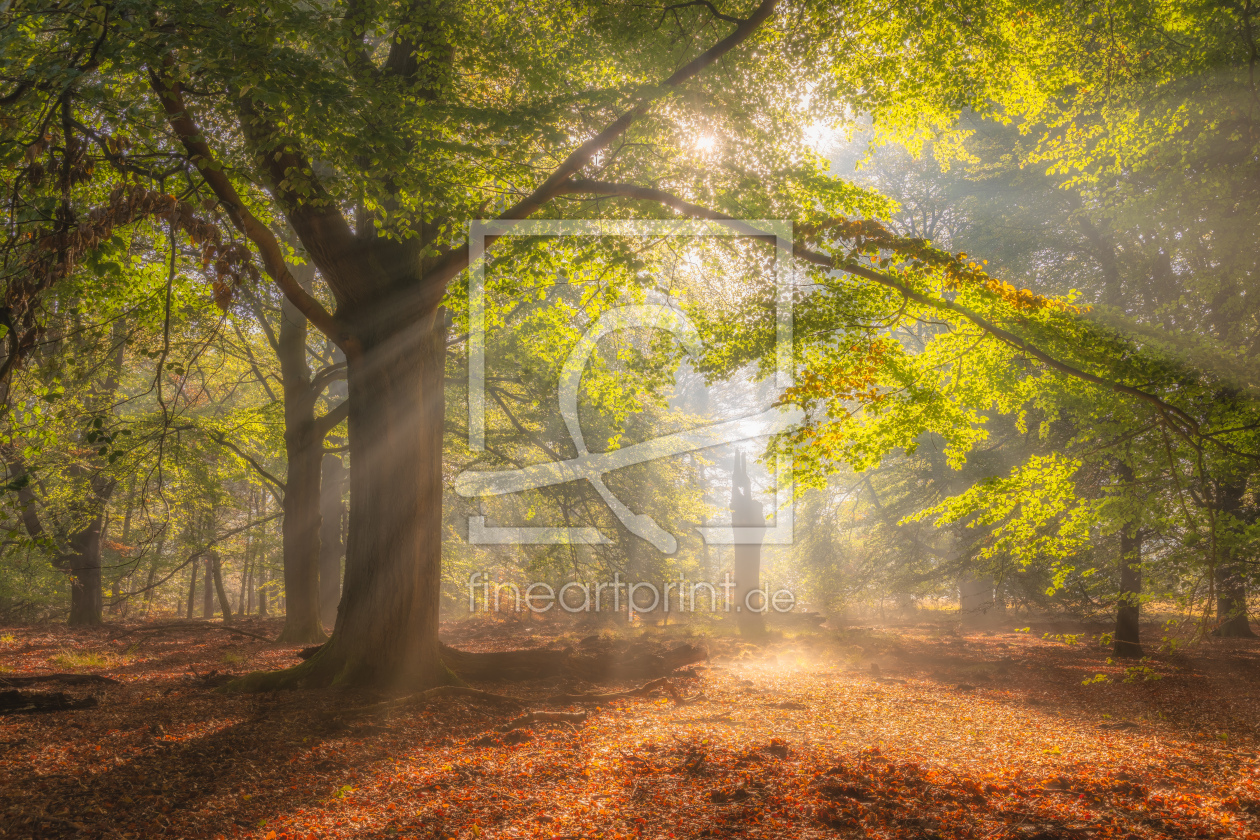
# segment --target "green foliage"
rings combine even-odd
[[[1255,11],[1246,7],[1150,0],[1117,5],[883,0],[843,8],[813,0],[778,9],[746,42],[679,87],[661,82],[729,33],[755,2],[654,7],[638,2],[323,4],[71,0],[48,8],[17,0],[0,10],[4,113],[0,118],[5,352],[23,363],[5,374],[0,444],[6,465],[0,610],[42,616],[63,600],[73,539],[99,520],[106,533],[106,585],[137,594],[213,542],[241,578],[248,563],[277,566],[274,509],[283,480],[284,422],[271,337],[281,307],[227,208],[172,132],[170,95],[178,89],[220,171],[262,225],[322,244],[324,231],[395,245],[398,264],[430,265],[461,249],[471,219],[501,215],[544,180],[574,147],[633,111],[632,125],[576,175],[661,191],[709,213],[791,221],[800,251],[792,357],[796,384],[778,396],[806,411],[806,423],[770,443],[766,464],[791,454],[809,528],[797,551],[801,576],[826,602],[942,596],[965,574],[990,574],[1040,606],[1050,595],[1081,610],[1114,601],[1117,542],[1138,531],[1153,549],[1141,559],[1158,594],[1193,602],[1217,570],[1256,551],[1255,499],[1257,296],[1244,294],[1256,271]],[[501,372],[492,385],[485,454],[465,451],[467,279],[436,290],[451,318],[445,474],[571,456],[567,432],[551,409],[561,364],[583,330],[611,307],[671,297],[681,300],[708,348],[688,366],[707,380],[768,377],[775,367],[774,257],[765,243],[505,238],[494,245],[488,265],[487,360]],[[605,341],[582,377],[583,428],[592,450],[617,448],[696,421],[667,399],[685,354],[659,335],[630,335]],[[707,561],[698,545],[669,560],[644,555],[586,487],[562,487],[475,507],[502,523],[577,519],[617,535],[612,547],[584,557],[564,546],[492,558],[505,571],[581,577],[634,564],[641,573],[697,570]],[[712,513],[692,482],[708,466],[698,457],[609,477],[615,492],[675,531]],[[676,219],[680,211],[647,198],[570,191],[541,209],[550,218]],[[816,138],[868,119],[874,146],[898,141],[913,154],[861,153],[874,175],[857,183],[829,170]],[[458,534],[475,503],[452,498],[446,510],[448,595],[484,560]],[[352,313],[360,303],[319,277],[311,292],[324,306]],[[311,338],[308,356],[332,366],[331,346]],[[281,245],[291,266],[324,256]],[[329,412],[340,398],[324,392],[315,410]],[[167,586],[165,609],[183,600]]]

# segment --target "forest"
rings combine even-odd
[[[0,838],[792,839],[1063,840],[1260,837],[1260,494],[1260,3],[1239,0],[0,0]]]

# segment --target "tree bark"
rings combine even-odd
[[[764,636],[766,631],[763,612],[766,607],[765,600],[760,591],[761,542],[759,537],[756,543],[738,543],[733,546],[734,609],[741,635],[756,638]],[[741,452],[736,454],[732,483],[731,507],[733,527],[760,528],[759,534],[764,535],[765,522],[764,505],[753,498],[750,478],[747,472],[746,456]]]
[[[74,534],[70,540],[71,550],[67,559],[71,577],[71,606],[68,622],[69,626],[93,626],[102,624],[102,583],[101,552],[103,517],[102,513],[95,516],[87,527]]]
[[[87,512],[88,526],[70,538],[71,551],[66,559],[72,574],[71,607],[68,623],[72,626],[92,626],[102,624],[102,572],[101,554],[106,508],[116,485],[105,473],[103,464],[97,463],[88,483],[88,494],[81,507]],[[98,422],[105,416],[117,390],[126,344],[126,333],[123,321],[115,321],[111,334],[113,352],[102,378],[91,384],[90,391],[92,402],[101,408],[102,414],[97,418]]]
[[[311,374],[306,362],[307,319],[286,299],[282,304],[278,349],[284,390],[285,439],[288,468],[284,494],[283,544],[286,609],[285,625],[277,641],[292,644],[319,643],[327,638],[320,619],[319,561],[320,557],[320,482],[323,436],[317,428],[314,416],[316,395],[311,386]]]
[[[992,577],[979,577],[960,580],[958,585],[959,593],[959,608],[961,621],[974,623],[981,621],[995,604],[994,591],[994,582]]]
[[[246,600],[250,585],[250,578],[252,571],[252,559],[250,556],[247,541],[247,545],[244,566],[242,570],[240,586],[237,597],[236,613],[242,615],[247,615],[250,611],[246,606],[247,600]]]
[[[1216,617],[1218,624],[1213,635],[1235,638],[1251,638],[1255,635],[1248,624],[1246,564],[1239,541],[1242,524],[1241,514],[1242,500],[1246,490],[1246,475],[1241,475],[1218,482],[1216,505],[1221,522],[1224,539],[1220,540],[1220,552],[1217,560],[1215,581],[1217,593]]]
[[[1131,520],[1124,523],[1120,535],[1119,592],[1114,640],[1114,655],[1118,658],[1141,658],[1144,654],[1140,642],[1140,603],[1142,591],[1142,574],[1141,557],[1142,539],[1139,522]],[[1135,479],[1134,471],[1130,465],[1122,461],[1117,464],[1117,475],[1125,493],[1131,492]]]
[[[332,637],[310,660],[286,672],[250,674],[235,686],[242,691],[298,685],[356,684],[391,689],[436,686],[457,680],[442,662],[438,639],[438,625],[442,547],[443,447],[446,332],[441,310],[435,306],[426,317],[411,319],[399,312],[367,319],[367,327],[356,333],[362,349],[348,359],[349,440],[354,464],[350,474],[350,505],[344,593]]]
[[[258,585],[257,590],[259,609],[259,616],[265,617],[269,615],[269,593],[267,587],[269,577],[269,573],[265,566],[261,565],[261,556],[259,560],[260,565],[258,573]]]
[[[198,570],[200,563],[195,560],[190,563],[191,570],[189,586],[187,598],[186,619],[191,620],[193,617]]]
[[[202,618],[208,620],[213,618],[214,614],[214,592],[212,584],[213,568],[212,555],[206,554],[203,558],[204,567],[203,582]]]
[[[1141,559],[1142,537],[1136,525],[1126,525],[1120,536],[1120,588],[1114,637],[1114,655],[1118,658],[1140,658],[1144,655],[1140,640],[1140,601],[1143,587]]]
[[[323,456],[320,498],[320,559],[319,568],[320,590],[320,614],[324,621],[334,624],[341,596],[343,541],[342,526],[344,506],[343,498],[345,485],[348,475],[341,458],[337,454],[329,453]]]
[[[232,612],[222,576],[221,559],[217,552],[212,551],[208,556],[208,561],[212,570],[213,583],[220,607],[224,622],[229,622],[232,618]]]
[[[148,617],[153,598],[153,591],[157,568],[157,559],[156,557],[150,561],[149,570],[146,581],[143,605],[143,617]]]

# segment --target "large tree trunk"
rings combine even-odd
[[[306,358],[307,320],[287,299],[283,302],[278,348],[284,387],[285,413],[285,438],[288,469],[284,495],[283,544],[286,607],[285,625],[277,641],[293,644],[319,643],[327,638],[320,619],[319,583],[320,535],[320,480],[322,453],[322,437],[314,421],[314,400]]]
[[[1246,489],[1246,476],[1239,476],[1219,482],[1216,501],[1221,533],[1215,580],[1217,594],[1216,616],[1218,624],[1214,634],[1222,637],[1251,638],[1255,635],[1248,624],[1246,562],[1239,544],[1242,525],[1241,515],[1242,499]]]
[[[959,596],[959,613],[961,621],[973,623],[980,622],[995,605],[995,590],[993,577],[980,577],[961,579],[958,584]]]
[[[101,554],[103,514],[97,514],[86,527],[71,537],[71,551],[67,559],[71,577],[71,605],[68,624],[72,626],[93,626],[102,624],[102,583]]]
[[[1141,554],[1142,540],[1139,522],[1132,519],[1124,524],[1120,534],[1119,592],[1114,640],[1114,655],[1118,658],[1142,658],[1143,652],[1140,642],[1140,605],[1142,590],[1142,579]],[[1122,493],[1131,493],[1135,480],[1135,474],[1131,466],[1121,461],[1117,466],[1117,475],[1123,487]]]
[[[397,689],[444,684],[456,679],[443,663],[437,642],[442,548],[443,445],[446,342],[441,310],[434,307],[425,318],[408,322],[402,315],[382,316],[356,335],[362,348],[348,359],[349,439],[353,460],[344,594],[332,637],[308,662],[286,672],[253,675],[238,684],[243,689],[304,685],[355,684]]]
[[[341,596],[343,542],[342,525],[344,506],[343,498],[345,485],[348,475],[341,458],[335,454],[330,453],[323,456],[320,498],[320,559],[319,568],[320,590],[320,613],[325,622],[334,624]]]

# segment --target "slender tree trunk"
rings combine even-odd
[[[1142,531],[1134,524],[1128,524],[1120,532],[1120,597],[1115,612],[1115,656],[1130,659],[1142,659],[1142,633],[1139,623],[1142,618]]]
[[[144,598],[143,617],[147,618],[150,610],[153,599],[153,591],[156,575],[158,558],[156,557],[150,561],[150,566],[145,586]]]
[[[241,596],[240,599],[241,603],[238,606],[238,613],[247,616],[252,614],[254,609],[254,575],[253,560],[251,557],[247,564],[246,570],[243,576]]]
[[[87,527],[71,537],[71,551],[68,559],[71,578],[71,606],[68,624],[72,626],[93,626],[102,624],[102,584],[101,553],[103,514],[98,514]]]
[[[1132,516],[1124,525],[1120,534],[1119,592],[1114,640],[1114,655],[1118,658],[1140,658],[1144,655],[1140,642],[1140,607],[1142,591],[1142,538],[1139,522]],[[1117,465],[1117,475],[1126,494],[1131,493],[1135,480],[1134,471],[1128,463],[1121,461]]]
[[[212,574],[215,592],[219,603],[224,622],[230,622],[232,618],[232,612],[226,590],[223,581],[221,559],[217,552],[211,552],[208,557],[208,561]]]
[[[242,571],[236,613],[243,616],[252,614],[252,592],[251,587],[254,539],[251,528],[245,535],[244,567]],[[247,515],[252,520],[255,515],[254,507],[255,503],[255,491],[251,486],[248,501]]]
[[[134,578],[138,563],[138,560],[127,574],[127,595],[123,598],[121,582],[124,575],[115,578],[111,595],[111,613],[120,614],[125,618],[129,611],[130,595]],[[119,551],[120,560],[129,549],[129,544],[135,487],[134,477],[129,485],[126,497],[123,523],[119,541],[122,547]]]
[[[165,531],[159,538],[153,557],[150,561],[150,566],[144,592],[144,605],[143,614],[146,619],[149,615],[154,598],[154,584],[156,577],[158,565],[161,560],[165,542]]]
[[[1214,634],[1222,637],[1243,638],[1254,637],[1248,621],[1246,564],[1240,543],[1242,523],[1241,517],[1242,499],[1246,490],[1246,478],[1244,474],[1219,483],[1217,490],[1216,506],[1222,521],[1222,535],[1216,569],[1216,582],[1217,595],[1216,616],[1218,624]]]
[[[1141,559],[1142,539],[1140,531],[1136,525],[1126,525],[1120,536],[1121,557],[1120,568],[1120,590],[1114,638],[1114,653],[1115,657],[1142,658],[1143,650],[1140,641],[1140,601],[1143,587]]]
[[[204,556],[203,594],[202,603],[202,618],[208,620],[214,618],[214,590],[212,584],[213,568],[212,555],[208,554]]]
[[[261,565],[262,558],[260,557],[259,581],[258,590],[259,616],[264,617],[269,616],[269,595],[267,587],[269,573],[266,567]]]
[[[252,593],[251,589],[252,571],[252,559],[247,548],[245,563],[241,576],[241,584],[238,593],[236,613],[240,615],[248,615],[252,610],[252,598],[248,596]]]
[[[285,625],[277,641],[287,643],[315,643],[327,639],[320,618],[319,562],[320,558],[320,481],[322,454],[322,437],[314,420],[315,395],[311,386],[311,377],[306,361],[307,320],[287,299],[283,302],[278,347],[284,387],[285,411],[285,438],[288,469],[284,495],[283,546],[286,611]]]
[[[767,606],[760,592],[761,542],[765,526],[764,506],[753,498],[751,481],[747,471],[747,457],[741,452],[736,454],[732,480],[732,490],[730,507],[733,527],[758,528],[758,542],[733,545],[734,611],[741,635],[757,638],[765,635],[764,610]]]
[[[325,622],[334,624],[341,595],[343,542],[342,526],[344,505],[343,497],[347,474],[341,458],[335,454],[330,453],[323,456],[320,501],[320,615]]]
[[[89,525],[71,538],[71,550],[68,562],[72,577],[71,606],[68,624],[75,626],[101,625],[102,621],[102,570],[101,553],[108,502],[115,488],[115,482],[105,474],[103,465],[97,464],[88,484],[88,493],[82,508],[87,511]],[[126,332],[122,321],[115,321],[111,334],[114,352],[104,376],[90,387],[90,392],[94,403],[103,408],[109,406],[116,392],[125,349]]]
[[[186,619],[192,619],[194,610],[195,598],[198,570],[200,563],[199,559],[194,559],[190,564],[191,569],[187,600]]]

